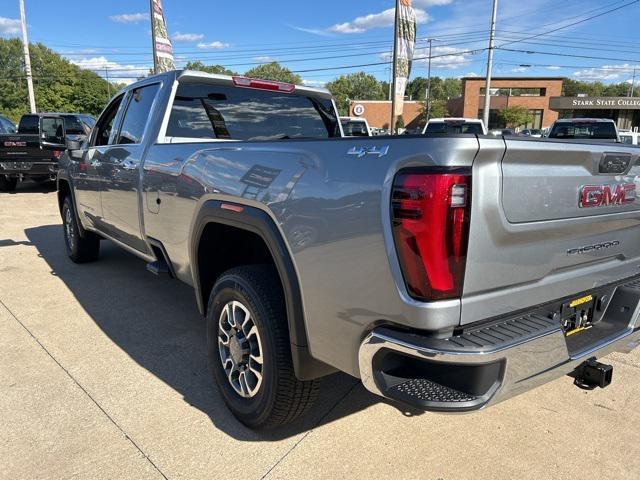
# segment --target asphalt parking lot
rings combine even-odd
[[[585,392],[573,387],[570,378],[564,378],[481,413],[453,416],[407,412],[368,393],[355,379],[342,374],[323,379],[321,398],[306,420],[271,434],[257,434],[243,427],[227,412],[206,368],[204,323],[197,312],[192,290],[182,284],[148,274],[142,261],[110,244],[103,242],[100,262],[80,266],[72,264],[65,256],[55,191],[27,183],[14,194],[0,193],[0,426],[0,479],[142,479],[149,478],[226,479],[359,478],[482,479],[640,479],[640,352],[607,358],[615,366],[614,383],[608,389]]]

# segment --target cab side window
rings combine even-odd
[[[160,86],[159,83],[134,89],[131,93],[129,102],[116,144],[137,144],[141,143],[145,128],[150,115],[152,106]]]
[[[56,144],[62,144],[64,141],[64,122],[62,118],[56,117],[44,117],[41,121],[41,136],[43,141]]]
[[[113,101],[105,112],[100,118],[96,124],[95,129],[95,134],[92,140],[92,146],[100,146],[109,145],[115,122],[118,111],[124,97],[124,95],[122,95]]]

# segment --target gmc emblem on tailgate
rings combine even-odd
[[[579,198],[579,208],[585,208],[602,207],[611,206],[633,204],[636,199],[636,185],[633,183],[623,183],[621,184],[597,185],[586,185],[581,187]]]
[[[19,141],[5,141],[4,144],[5,147],[25,147],[27,146],[27,142]]]

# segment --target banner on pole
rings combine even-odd
[[[396,74],[395,109],[394,115],[398,117],[403,114],[404,98],[407,85],[411,70],[415,49],[417,30],[417,21],[415,12],[412,6],[412,0],[400,0],[398,23],[396,30],[397,59]]]
[[[153,12],[152,12],[154,52],[155,57],[154,62],[156,69],[156,73],[160,73],[176,69],[175,65],[172,46],[168,33],[167,27],[162,5],[162,0],[152,0]]]

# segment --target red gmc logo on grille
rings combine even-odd
[[[19,141],[5,141],[4,144],[5,147],[25,147],[27,146],[27,142]]]
[[[579,207],[583,208],[602,207],[631,204],[635,202],[636,198],[636,185],[633,183],[625,183],[623,184],[599,185],[586,185],[581,188],[580,192]]]

